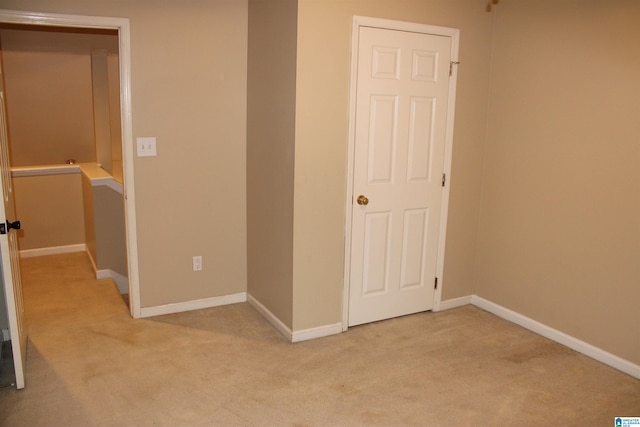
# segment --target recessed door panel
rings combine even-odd
[[[368,167],[369,175],[369,183],[391,182],[392,178],[394,150],[395,142],[397,121],[396,113],[397,97],[393,96],[372,96],[370,101],[371,109],[370,133],[369,146],[369,163]]]
[[[365,220],[366,228],[365,232],[363,274],[364,281],[363,292],[364,296],[386,292],[388,284],[387,268],[388,264],[391,222],[391,212],[381,212],[377,213],[367,214]]]
[[[407,168],[408,174],[407,181],[425,180],[429,179],[431,155],[431,150],[433,139],[433,121],[435,110],[435,99],[427,97],[416,97],[411,99],[411,106],[409,130],[409,144]]]
[[[413,210],[407,210],[404,214],[404,226],[402,250],[402,262],[400,287],[403,288],[419,287],[424,285],[423,274],[425,247],[427,240],[428,209],[415,209]]]
[[[438,52],[430,51],[421,51],[417,50],[413,52],[413,79],[430,82],[437,82]]]
[[[398,48],[383,46],[373,46],[372,65],[372,77],[376,78],[399,79],[400,49]]]

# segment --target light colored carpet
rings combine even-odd
[[[554,426],[611,426],[615,416],[640,416],[640,381],[471,306],[438,313],[425,313],[357,327],[339,335],[291,345],[246,303],[142,320],[132,320],[114,285],[108,280],[93,280],[90,266],[83,253],[23,259],[24,295],[29,334],[26,390],[0,389],[0,425],[13,426],[404,426]]]

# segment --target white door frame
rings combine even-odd
[[[353,173],[353,168],[355,157],[355,132],[357,73],[359,37],[360,27],[370,27],[451,37],[451,61],[457,63],[459,44],[459,30],[452,28],[358,16],[354,16],[352,30],[351,63],[350,93],[347,166],[345,232],[343,307],[342,325],[344,331],[348,330],[350,276],[351,264],[350,256],[351,252],[353,189],[354,178]],[[443,189],[440,226],[436,267],[438,286],[434,294],[433,311],[439,311],[440,307],[443,278],[443,273],[450,183],[455,104],[456,92],[457,67],[452,67],[452,75],[449,81],[449,94],[446,129],[444,169],[447,179],[446,185]]]
[[[126,231],[130,309],[132,317],[140,318],[140,295],[135,203],[134,170],[134,158],[132,124],[131,88],[130,32],[128,18],[103,17],[4,10],[0,10],[0,23],[69,27],[118,30],[119,47],[121,116],[123,155],[123,179]]]

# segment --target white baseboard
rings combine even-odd
[[[277,330],[289,341],[293,343],[319,338],[332,335],[338,334],[343,332],[342,323],[337,323],[329,325],[325,325],[313,328],[297,331],[293,331],[287,326],[276,316],[260,302],[252,296],[248,295],[247,302],[253,307]]]
[[[261,303],[251,295],[249,293],[247,300],[250,305],[257,311],[277,330],[289,341],[291,342],[293,338],[293,334],[290,328],[288,327],[277,317]]]
[[[86,251],[86,246],[83,242],[82,244],[77,244],[61,246],[51,247],[20,250],[19,254],[21,258],[25,258],[42,256],[60,254],[79,252],[83,252]]]
[[[333,335],[339,334],[343,332],[343,326],[341,322],[336,324],[325,325],[317,327],[293,332],[291,342],[294,343],[328,336]]]
[[[3,329],[1,330],[2,334],[2,341],[8,341],[11,339],[10,336],[10,331],[7,329]]]
[[[98,279],[111,278],[115,283],[120,293],[121,294],[125,294],[129,293],[129,287],[128,278],[121,274],[109,269],[104,269],[96,271],[96,278]]]
[[[480,308],[547,338],[614,368],[632,376],[640,379],[640,365],[635,364],[578,339],[511,310],[480,297],[474,294],[471,298],[471,303]]]
[[[86,252],[85,252],[92,266],[92,268],[97,277],[97,274],[98,270],[97,265],[92,255],[90,250],[87,248]]]
[[[443,301],[440,302],[438,309],[433,311],[441,311],[455,308],[471,304],[472,302],[472,295],[465,296],[456,298]]]
[[[143,318],[167,314],[190,311],[237,303],[246,302],[247,300],[247,295],[245,291],[240,293],[216,297],[208,298],[190,301],[179,303],[175,303],[151,307],[142,307],[140,310],[140,317]]]
[[[436,311],[441,311],[458,307],[470,304],[489,312],[567,347],[632,376],[640,379],[640,365],[635,364],[560,331],[550,327],[507,308],[499,305],[476,295],[471,295],[448,300],[442,301]]]

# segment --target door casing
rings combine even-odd
[[[62,27],[68,27],[118,30],[119,48],[120,77],[121,120],[123,155],[123,179],[128,269],[130,313],[133,318],[140,318],[140,296],[135,204],[133,136],[132,129],[131,87],[130,31],[128,18],[89,16],[3,10],[0,9],[0,23]]]
[[[353,189],[354,178],[353,169],[355,152],[357,68],[360,27],[370,27],[428,34],[451,37],[451,61],[456,65],[458,64],[459,30],[452,28],[358,16],[354,16],[352,28],[350,95],[348,137],[347,173],[345,209],[345,229],[343,305],[343,314],[342,319],[343,331],[348,330],[349,308],[349,298],[351,262],[350,257],[351,252]],[[436,269],[438,280],[438,286],[434,295],[433,311],[439,311],[442,291],[444,282],[443,273],[450,183],[451,179],[451,165],[456,91],[457,67],[451,66],[452,74],[449,80],[449,96],[447,114],[445,146],[444,171],[446,175],[446,183],[443,189]]]

